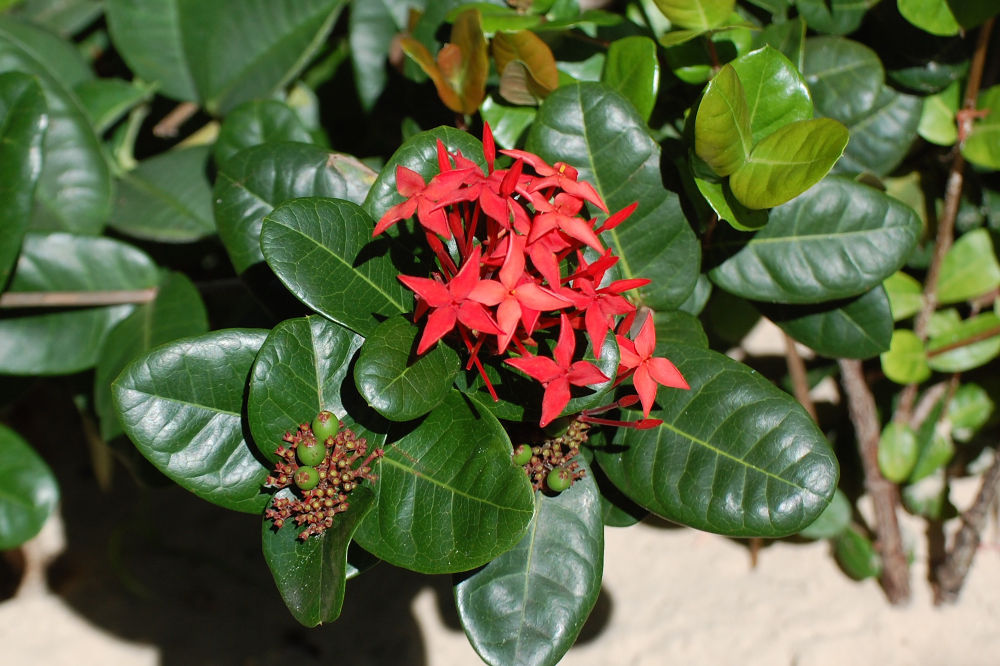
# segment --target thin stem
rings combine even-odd
[[[23,292],[7,292],[0,295],[0,308],[69,307],[82,307],[127,304],[140,304],[149,302],[155,299],[158,290],[154,288],[136,290],[81,291]]]
[[[847,397],[850,416],[855,429],[864,476],[866,489],[874,504],[876,543],[882,557],[883,565],[881,583],[891,604],[901,604],[909,600],[910,594],[908,565],[904,551],[896,514],[898,499],[895,485],[884,478],[880,471],[877,458],[880,429],[875,400],[864,378],[861,361],[842,358],[839,363],[844,390]]]
[[[162,138],[172,138],[177,136],[180,128],[183,124],[197,113],[199,106],[192,102],[183,102],[179,104],[153,127],[152,131],[155,136]]]
[[[786,354],[786,361],[796,399],[802,405],[813,420],[818,421],[814,403],[810,395],[807,372],[804,361],[799,353],[794,340],[788,334],[783,332]]]

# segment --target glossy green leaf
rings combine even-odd
[[[922,105],[920,97],[900,93],[887,86],[883,86],[871,109],[860,116],[856,116],[848,125],[850,140],[842,158],[834,168],[834,172],[853,174],[868,172],[881,176],[887,176],[903,161],[917,137]]]
[[[878,452],[877,457],[879,469],[884,477],[891,482],[900,483],[906,480],[910,475],[917,461],[918,453],[916,435],[908,425],[890,421],[882,431],[878,445]]]
[[[664,349],[691,385],[690,391],[661,389],[651,417],[664,420],[662,425],[649,430],[619,429],[611,446],[596,451],[597,460],[612,482],[634,501],[661,516],[703,530],[735,536],[781,536],[797,532],[816,519],[829,503],[837,485],[838,464],[822,432],[793,398],[745,366],[711,350],[672,345]]]
[[[968,161],[983,168],[996,170],[1000,168],[1000,111],[1000,85],[996,85],[980,93],[977,105],[978,110],[991,110],[985,117],[975,120],[971,131],[962,147],[962,154]]]
[[[881,558],[871,540],[859,531],[857,527],[851,526],[834,539],[834,556],[845,572],[852,578],[859,580],[880,576],[882,565]]]
[[[783,204],[800,195],[822,179],[827,174],[843,153],[848,142],[849,132],[843,125],[833,119],[822,118],[799,121],[785,125],[755,145],[748,158],[731,176],[729,183],[735,198],[749,208],[769,208]]]
[[[874,357],[889,349],[893,328],[893,324],[888,297],[881,286],[877,286],[863,295],[847,301],[838,301],[816,305],[779,306],[763,307],[764,314],[795,339],[822,355],[834,358],[849,358],[864,359]]]
[[[98,134],[105,132],[130,110],[139,104],[150,100],[153,96],[156,87],[138,82],[131,82],[115,78],[103,78],[80,82],[73,90]]]
[[[653,313],[657,344],[655,354],[662,357],[666,344],[680,344],[698,347],[708,347],[708,338],[702,326],[697,317],[682,311],[659,311]]]
[[[353,158],[329,152],[317,146],[300,143],[280,142],[249,147],[225,162],[218,175],[214,191],[214,214],[220,237],[237,272],[242,273],[255,264],[265,260],[260,245],[260,231],[263,220],[278,204],[300,197],[325,197],[345,199],[359,204],[371,183],[372,172],[358,166]]]
[[[739,57],[731,63],[743,87],[747,102],[753,143],[755,144],[784,126],[797,121],[811,119],[813,112],[813,105],[807,85],[793,63],[777,49],[766,46]]]
[[[963,302],[984,294],[1000,286],[1000,264],[997,260],[990,234],[986,229],[980,228],[964,234],[956,240],[943,259],[937,285],[938,302],[943,304]]]
[[[50,121],[43,142],[44,160],[36,191],[31,226],[34,230],[62,230],[95,235],[101,231],[110,213],[112,185],[110,171],[102,153],[102,147],[83,106],[72,91],[73,87],[93,77],[85,62],[72,45],[39,28],[0,15],[0,71],[18,70],[36,77],[45,95]]]
[[[894,321],[899,321],[907,318],[915,314],[920,310],[923,300],[923,287],[921,283],[909,275],[900,271],[888,277],[883,284],[889,299],[890,307]]]
[[[240,105],[231,111],[222,123],[214,148],[214,155],[217,165],[224,166],[226,161],[241,150],[262,144],[288,141],[302,143],[313,143],[312,136],[300,117],[288,104],[275,100],[253,100]]]
[[[392,564],[424,573],[460,572],[485,564],[519,543],[533,515],[533,499],[530,484],[522,469],[511,462],[511,442],[497,420],[464,395],[453,391],[439,407],[430,413],[414,428],[408,425],[389,433],[384,457],[376,470],[379,478],[375,485],[376,507],[362,524],[354,539],[375,556]],[[433,511],[431,507],[448,507],[448,511]]]
[[[490,125],[497,146],[506,149],[516,148],[520,144],[520,139],[524,133],[532,124],[537,114],[537,110],[530,107],[504,105],[494,100],[492,96],[488,96],[481,107],[480,112],[484,121]]]
[[[154,301],[136,307],[135,311],[111,330],[104,341],[97,362],[94,380],[94,408],[100,420],[101,437],[107,441],[123,433],[112,401],[111,383],[129,362],[156,346],[184,337],[206,333],[209,329],[206,309],[194,284],[181,273],[170,273],[161,284]]]
[[[592,182],[612,213],[638,201],[637,210],[618,227],[602,234],[602,239],[615,249],[624,278],[643,277],[652,280],[649,285],[638,290],[637,301],[654,309],[672,309],[684,301],[692,290],[699,273],[700,255],[695,237],[685,218],[677,195],[663,188],[660,170],[660,147],[649,135],[645,124],[627,101],[600,84],[586,83],[560,87],[547,98],[529,135],[528,148],[549,162],[563,161],[579,169],[579,179]]]
[[[732,12],[735,5],[735,0],[654,0],[655,4],[672,23],[680,27],[706,30],[723,24]]]
[[[113,43],[134,73],[145,80],[158,83],[160,91],[173,99],[200,102],[212,113],[224,113],[247,100],[266,97],[290,81],[302,68],[323,42],[345,3],[341,0],[216,0],[207,3],[188,0],[109,0],[106,4],[108,26]]]
[[[834,494],[831,502],[815,521],[799,532],[799,536],[809,539],[820,539],[833,538],[848,529],[852,515],[852,509],[850,501],[839,487]]]
[[[949,36],[958,34],[962,27],[958,22],[950,9],[948,0],[897,0],[897,7],[901,15],[908,21],[919,28],[934,35]]]
[[[944,146],[950,146],[957,142],[958,134],[955,115],[959,105],[961,92],[959,84],[956,80],[941,92],[923,98],[920,121],[918,127],[918,132],[920,136],[929,142]]]
[[[866,115],[874,106],[883,86],[884,74],[881,62],[875,52],[861,43],[838,37],[815,37],[807,40],[802,71],[810,90],[817,113],[850,125]]]
[[[460,620],[470,642],[482,659],[489,664],[555,665],[574,643],[597,599],[603,572],[603,529],[599,491],[590,474],[565,491],[552,497],[535,492],[535,512],[527,532],[518,544],[475,573],[462,579],[455,587],[455,600]]]
[[[375,1],[355,3],[349,10],[349,38],[355,83],[362,106],[366,110],[371,109],[381,94],[387,82],[386,64],[394,38],[399,34],[405,32],[410,9],[422,10],[427,0],[379,0]]]
[[[300,423],[309,422],[321,411],[328,410],[347,423],[351,421],[347,413],[351,384],[350,365],[364,338],[320,316],[313,316],[287,320],[272,329],[256,357],[251,374],[247,404],[247,416],[251,434],[261,454],[273,463],[278,460],[275,451],[285,433],[294,430]]]
[[[720,176],[728,176],[745,164],[753,147],[750,120],[750,110],[742,84],[732,65],[725,65],[706,87],[695,118],[695,153]]]
[[[212,234],[216,231],[212,213],[212,190],[206,171],[206,164],[210,151],[206,145],[170,150],[140,162],[137,168],[121,176],[114,208],[110,223],[116,230],[134,237],[163,242],[189,242]]]
[[[768,210],[747,208],[736,199],[726,181],[716,182],[696,177],[694,181],[697,188],[709,206],[721,220],[728,222],[733,228],[743,231],[752,231],[763,227],[769,219]]]
[[[1000,317],[990,311],[968,319],[949,329],[932,336],[927,346],[928,364],[931,369],[943,372],[961,372],[982,366],[1000,355]]]
[[[201,498],[229,509],[250,513],[261,513],[270,497],[262,487],[269,472],[244,438],[243,406],[247,380],[253,361],[268,332],[258,329],[228,329],[177,341],[158,347],[130,364],[112,384],[114,401],[125,431],[142,454],[167,477]]]
[[[810,29],[821,33],[843,35],[855,31],[861,24],[867,10],[879,2],[879,0],[796,0],[796,7],[799,13],[806,21]]]
[[[930,377],[931,371],[928,365],[923,343],[912,331],[905,329],[897,329],[893,333],[888,351],[880,355],[881,367],[887,378],[898,384],[920,383]]]
[[[19,253],[23,236],[29,223],[35,189],[42,169],[42,146],[48,121],[46,105],[42,90],[33,78],[18,72],[0,73],[0,174],[3,184],[0,188],[0,238],[0,290],[5,285]]]
[[[813,303],[849,297],[868,291],[901,267],[920,234],[921,223],[911,208],[872,188],[841,178],[827,178],[796,199],[771,211],[768,224],[747,241],[744,235],[731,241],[720,241],[719,250],[728,252],[735,247],[741,248],[709,272],[712,281],[729,292],[754,300],[790,303]]]
[[[641,117],[648,122],[652,112],[659,88],[660,71],[656,43],[644,36],[632,36],[613,41],[609,47],[602,77],[602,82],[632,102]]]
[[[412,296],[397,279],[398,272],[389,256],[379,253],[376,242],[371,239],[374,223],[360,207],[348,201],[322,198],[296,199],[282,204],[264,218],[261,231],[261,249],[269,265],[285,286],[302,301],[318,312],[364,335],[368,333],[385,317],[410,311]]]
[[[270,521],[264,521],[262,531],[262,550],[279,592],[287,607],[298,622],[307,627],[314,627],[325,622],[332,622],[339,617],[344,600],[347,576],[351,567],[348,561],[348,549],[354,532],[373,507],[374,494],[369,487],[361,486],[350,492],[348,510],[337,515],[332,526],[318,536],[312,536],[303,541],[298,538],[299,528],[293,523],[275,531]],[[283,489],[278,495],[292,493],[287,489]]]
[[[354,372],[354,380],[360,394],[380,414],[393,421],[408,421],[427,413],[439,405],[450,392],[452,383],[461,366],[458,354],[446,344],[439,343],[419,356],[416,355],[417,341],[422,329],[405,318],[397,316],[386,320],[371,331],[362,347]]]
[[[9,288],[9,292],[86,292],[142,289],[155,286],[159,282],[156,267],[148,256],[134,247],[113,239],[78,236],[62,233],[41,234],[30,232],[25,235],[21,254]],[[104,338],[113,327],[133,311],[132,304],[93,307],[65,308],[55,311],[24,308],[0,320],[0,373],[32,375],[43,374],[66,374],[86,369],[95,364]]]
[[[995,408],[995,404],[986,390],[977,384],[967,383],[961,385],[955,392],[948,404],[948,419],[952,428],[952,436],[955,440],[963,442],[970,441],[976,432],[987,423]]]
[[[50,468],[31,446],[14,431],[0,424],[0,515],[0,550],[13,549],[35,536],[40,530],[59,501],[59,486]]]

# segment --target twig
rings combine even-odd
[[[807,372],[804,361],[799,353],[793,338],[783,331],[786,354],[786,361],[795,397],[814,421],[818,420],[814,403],[810,395]]]
[[[82,291],[22,292],[7,292],[0,295],[0,308],[68,307],[81,307],[126,304],[140,304],[152,301],[157,295],[157,287],[137,290]]]
[[[968,337],[928,351],[926,353],[926,357],[930,358],[952,350],[967,346],[990,339],[1000,334],[1000,325],[980,332]]]
[[[162,138],[170,138],[178,136],[179,128],[188,120],[197,113],[199,106],[192,102],[183,102],[179,104],[153,127],[152,132],[155,136]]]
[[[935,604],[953,603],[957,600],[981,540],[981,534],[986,522],[989,509],[997,499],[997,492],[1000,485],[1000,455],[995,455],[993,462],[983,477],[981,488],[973,504],[961,517],[961,526],[955,537],[952,547],[947,553],[944,560],[934,571],[935,587]]]
[[[848,401],[849,413],[855,429],[867,492],[871,496],[874,506],[877,543],[883,562],[881,583],[891,604],[901,604],[909,600],[910,594],[908,563],[904,552],[896,514],[898,499],[895,486],[884,478],[880,472],[877,458],[880,430],[876,404],[864,377],[861,362],[853,359],[839,359],[841,378]]]

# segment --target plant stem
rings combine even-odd
[[[884,478],[880,472],[877,457],[880,429],[875,400],[864,378],[861,361],[851,359],[840,359],[841,380],[847,397],[850,416],[855,429],[863,471],[866,489],[874,504],[876,541],[883,562],[881,582],[890,603],[897,605],[909,600],[910,594],[908,566],[897,521],[896,510],[898,499],[895,485]]]
[[[192,102],[183,102],[178,105],[163,118],[153,127],[152,132],[155,136],[162,138],[172,138],[178,135],[180,127],[188,120],[196,114],[199,108],[198,105]]]
[[[27,292],[7,292],[0,295],[0,308],[67,307],[81,307],[126,304],[140,304],[152,301],[157,295],[157,287],[135,290],[77,291]]]
[[[987,340],[1000,334],[1000,325],[970,336],[967,338],[953,342],[926,352],[926,357],[930,358],[952,350]]]
[[[788,334],[783,332],[786,354],[786,362],[796,399],[804,408],[813,420],[818,421],[815,406],[810,395],[808,380],[805,364],[796,347],[795,342]]]
[[[981,540],[980,534],[985,525],[989,508],[997,500],[997,493],[1000,486],[1000,455],[995,454],[993,462],[983,477],[982,484],[973,505],[961,517],[961,526],[955,537],[951,548],[947,553],[944,560],[934,571],[934,580],[935,604],[953,603],[957,600]]]

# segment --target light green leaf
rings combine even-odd
[[[932,336],[927,347],[928,364],[931,369],[943,372],[961,372],[982,366],[1000,355],[1000,317],[990,311],[963,321],[956,326]]]
[[[833,538],[849,528],[852,515],[852,507],[850,501],[844,493],[838,487],[830,504],[814,522],[799,532],[799,536],[809,539],[822,539]]]
[[[958,140],[958,134],[955,115],[959,105],[960,97],[960,89],[959,82],[955,81],[942,91],[924,98],[918,128],[919,135],[926,140],[937,145],[951,146]]]
[[[777,49],[766,46],[739,57],[731,63],[742,84],[748,106],[753,145],[784,126],[797,121],[810,119],[813,114],[813,105],[807,85],[793,63]]]
[[[916,434],[908,425],[890,421],[882,431],[878,445],[877,459],[880,471],[887,480],[894,483],[900,483],[906,480],[916,465],[919,452],[917,446]]]
[[[883,285],[888,295],[894,321],[899,321],[907,318],[919,312],[923,301],[923,287],[921,283],[909,275],[900,271],[892,275],[884,281]]]
[[[931,371],[928,365],[923,343],[912,331],[905,329],[898,329],[893,332],[889,351],[880,355],[881,367],[887,378],[898,384],[920,383],[930,377]]]
[[[728,176],[745,164],[753,147],[750,120],[750,111],[741,81],[732,65],[725,65],[706,87],[695,120],[695,153],[703,160],[720,176]]]
[[[948,0],[897,0],[897,7],[900,14],[908,21],[917,27],[932,34],[940,36],[950,36],[958,34],[962,28],[951,11]]]
[[[857,580],[876,577],[880,574],[882,565],[881,557],[870,539],[860,532],[859,528],[852,525],[833,540],[834,556],[848,575]]]
[[[727,181],[715,182],[694,176],[695,185],[713,211],[718,215],[719,219],[727,222],[734,228],[741,231],[752,231],[763,227],[769,219],[769,212],[765,209],[750,209],[737,201]]]
[[[997,260],[989,231],[983,228],[965,233],[957,239],[943,259],[937,285],[938,302],[944,304],[963,302],[984,294],[1000,286],[1000,264]]]
[[[113,78],[102,78],[80,82],[73,90],[86,112],[98,134],[102,134],[130,110],[139,104],[148,101],[153,97],[155,86]]]
[[[506,149],[516,148],[520,142],[520,138],[533,122],[537,114],[537,110],[531,107],[515,106],[509,106],[496,102],[492,95],[488,95],[481,107],[480,112],[485,122],[489,123],[497,146]]]
[[[972,129],[962,147],[962,154],[968,161],[978,166],[995,170],[1000,169],[1000,85],[996,85],[980,93],[976,109],[989,111],[988,115],[974,121]]]
[[[967,383],[961,385],[955,392],[948,404],[948,419],[952,428],[952,437],[956,440],[963,442],[970,441],[977,430],[987,423],[994,410],[995,405],[988,392],[977,384]]]
[[[609,46],[602,81],[612,89],[618,92],[631,101],[642,118],[648,121],[653,109],[659,88],[660,72],[656,43],[644,36],[633,36],[616,40]]]
[[[706,30],[721,25],[734,10],[735,0],[654,0],[655,4],[672,23],[680,27]]]

